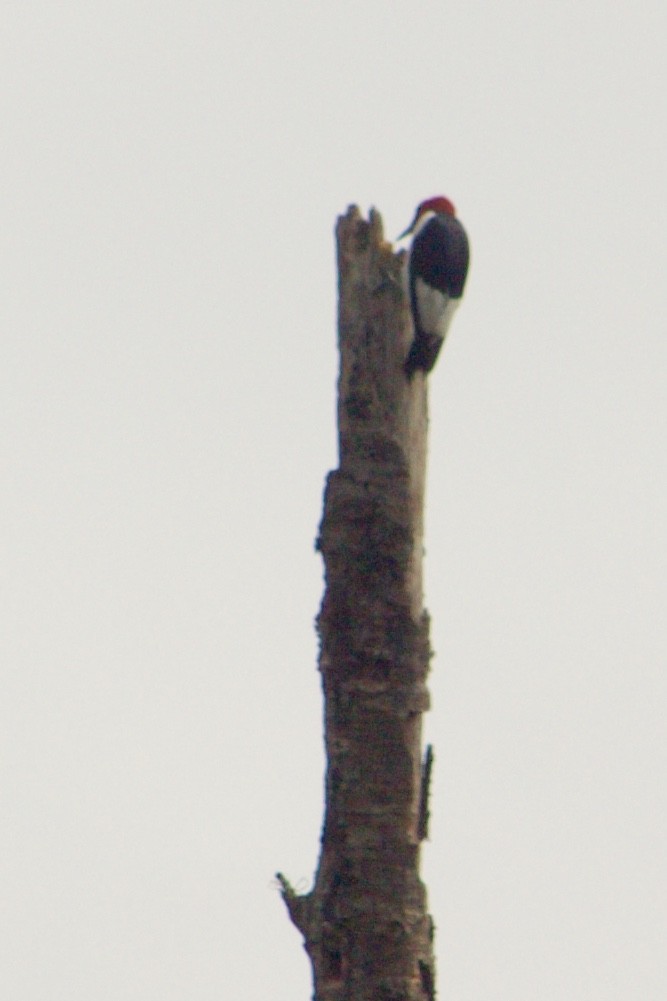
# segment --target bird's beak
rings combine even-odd
[[[395,239],[398,241],[411,234],[418,220],[419,216],[417,213],[406,230],[405,230]]]

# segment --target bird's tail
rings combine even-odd
[[[434,366],[445,339],[433,334],[429,334],[419,331],[416,335],[405,360],[404,368],[409,379],[417,369],[429,373]]]

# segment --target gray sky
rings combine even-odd
[[[313,621],[321,596],[321,563],[313,550],[325,473],[335,465],[335,217],[351,202],[380,208],[390,239],[407,225],[419,200],[441,192],[452,198],[471,237],[473,258],[467,293],[432,379],[426,591],[435,652],[427,733],[437,752],[431,840],[423,868],[438,931],[439,987],[443,1001],[663,1001],[667,995],[666,757],[665,520],[667,139],[663,0],[506,3],[283,2],[51,3],[36,0],[4,10],[2,38],[1,330],[2,492],[0,996],[15,1001],[202,1001],[309,998],[310,968],[271,879],[277,868],[306,891],[316,862],[322,807],[321,703]]]

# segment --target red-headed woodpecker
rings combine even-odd
[[[428,374],[433,367],[445,339],[450,322],[462,296],[469,264],[469,244],[464,228],[455,216],[454,206],[446,197],[438,196],[424,201],[418,206],[413,222],[398,239],[414,233],[408,260],[408,281],[415,336],[405,363],[405,370],[409,377],[419,368]]]

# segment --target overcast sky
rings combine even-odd
[[[663,1001],[667,995],[666,525],[667,323],[665,305],[667,140],[664,0],[381,2],[43,2],[5,5],[0,46],[2,117],[0,354],[2,582],[0,634],[0,995],[8,1001],[293,1001],[310,997],[309,965],[272,880],[277,868],[305,892],[316,865],[322,808],[321,700],[313,624],[322,592],[321,562],[314,550],[325,474],[335,466],[335,218],[351,203],[380,209],[389,239],[406,227],[419,200],[441,192],[452,198],[471,238],[472,262],[465,299],[431,380],[425,588],[435,652],[426,734],[437,752],[431,840],[424,850],[424,872],[436,925],[442,1001]]]

